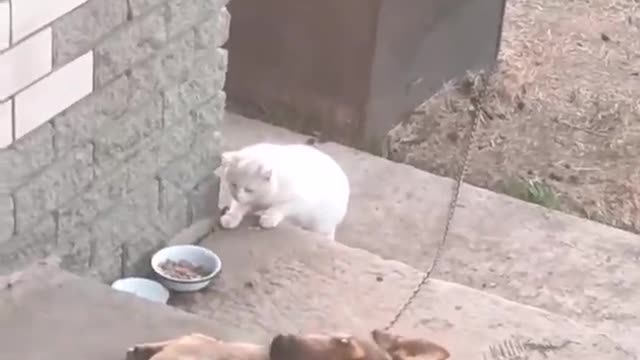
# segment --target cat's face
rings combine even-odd
[[[273,178],[272,170],[258,160],[259,159],[248,158],[237,152],[226,152],[222,154],[221,177],[227,184],[232,197],[237,201],[246,204],[257,204],[264,203],[273,191]]]

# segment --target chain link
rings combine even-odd
[[[421,281],[416,285],[411,294],[396,312],[394,316],[384,329],[385,331],[390,329],[395,325],[402,315],[415,299],[418,294],[429,279],[439,260],[446,243],[458,203],[461,188],[465,177],[467,173],[472,150],[476,140],[476,135],[481,123],[485,122],[484,117],[486,112],[482,107],[479,99],[484,97],[481,95],[471,97],[470,101],[472,106],[469,112],[472,122],[468,139],[469,140],[463,152],[463,161],[461,170],[453,186],[453,190],[451,200],[449,204],[448,212],[442,236],[430,265],[422,277]]]

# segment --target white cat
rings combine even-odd
[[[221,226],[225,228],[236,228],[246,214],[253,213],[260,215],[259,222],[262,228],[273,228],[285,219],[304,229],[325,235],[329,239],[334,240],[336,228],[343,220],[347,212],[350,190],[348,178],[342,169],[330,156],[311,146],[300,144],[281,145],[266,143],[259,143],[236,150],[222,153],[221,165],[215,172],[229,191],[231,198],[229,209],[220,219]]]

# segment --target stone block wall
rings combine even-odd
[[[11,271],[43,256],[58,254],[68,268],[79,273],[96,275],[106,281],[135,272],[148,255],[193,221],[210,214],[215,198],[217,184],[212,174],[219,157],[221,136],[218,131],[223,114],[225,100],[224,87],[228,53],[222,48],[228,37],[230,17],[223,0],[0,0],[0,273]]]

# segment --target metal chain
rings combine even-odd
[[[469,135],[469,140],[466,147],[464,148],[462,168],[459,175],[453,185],[453,190],[444,229],[433,259],[429,267],[424,274],[421,280],[416,286],[409,297],[400,307],[392,319],[384,329],[386,331],[394,326],[408,307],[412,304],[416,297],[430,277],[440,258],[448,237],[458,203],[460,190],[467,172],[472,150],[476,140],[476,135],[481,123],[484,123],[485,110],[482,108],[479,100],[482,96],[475,97],[471,96],[471,103],[472,107],[470,111],[472,124]]]

